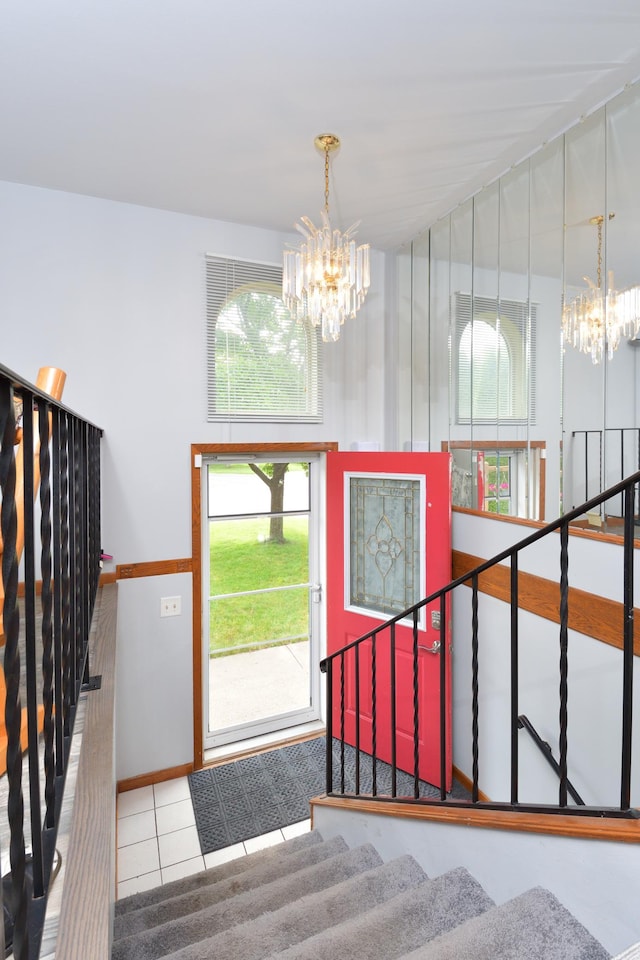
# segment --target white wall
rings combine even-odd
[[[341,834],[351,847],[372,842],[385,862],[404,854],[411,854],[430,878],[451,870],[464,865],[498,905],[535,886],[542,886],[551,891],[613,956],[640,939],[640,915],[637,908],[637,892],[640,881],[640,863],[635,845],[503,831],[401,818],[390,820],[387,816],[316,806],[314,810],[314,825],[325,839]]]
[[[587,805],[616,806],[620,804],[620,762],[622,683],[622,651],[569,630],[568,775]],[[479,598],[480,746],[480,789],[494,801],[510,800],[509,683],[510,605],[482,594]],[[521,610],[519,616],[519,713],[525,713],[559,758],[559,625]],[[454,592],[453,709],[454,763],[468,775],[472,770],[471,741],[471,588],[461,587]],[[622,602],[622,545],[570,536],[569,557],[569,586]],[[454,548],[487,559],[532,533],[531,529],[510,522],[454,513]],[[525,732],[519,732],[519,799],[523,802],[556,803],[558,796],[558,779]],[[527,549],[519,558],[519,570],[549,579],[560,579],[559,535],[553,535]],[[640,804],[640,766],[632,767],[632,804]],[[640,742],[640,717],[634,718],[634,744]],[[634,680],[635,701],[640,697],[640,678],[636,668]],[[634,591],[640,590],[640,574],[636,564]]]
[[[398,439],[390,435],[395,397],[387,385],[386,357],[394,363],[397,328],[385,322],[384,256],[373,255],[374,284],[364,308],[336,344],[325,345],[325,423],[319,426],[265,426],[207,424],[205,417],[204,292],[203,253],[210,252],[277,262],[286,238],[262,230],[0,182],[0,291],[3,319],[1,363],[32,380],[41,364],[56,364],[68,372],[65,402],[103,428],[103,547],[121,564],[191,556],[189,449],[191,442],[223,442],[337,440],[345,449],[357,442],[372,442],[389,450]],[[122,581],[118,659],[118,778],[126,778],[191,761],[192,672],[189,576]],[[570,718],[587,715],[585,751],[590,749],[589,736],[606,745],[608,733],[599,729],[599,711],[590,710],[593,694],[615,670],[616,653],[577,637],[572,648],[585,653],[584,692],[570,708]],[[620,599],[619,549],[583,540],[571,571],[571,584]],[[487,557],[529,531],[512,524],[455,514],[453,548]],[[468,722],[468,696],[463,633],[458,634],[454,659],[455,763],[468,774],[472,770],[459,732]],[[504,610],[483,598],[489,612],[488,665],[504,663]],[[532,670],[542,647],[555,643],[554,627],[538,620],[531,630]],[[496,751],[481,785],[490,796],[503,781],[505,772],[503,752]],[[183,594],[183,616],[160,621],[160,596]],[[535,703],[535,716],[557,717],[555,680]],[[557,560],[542,556],[530,571],[545,576],[557,576]],[[466,599],[459,600],[454,609],[457,631],[464,620]],[[537,756],[524,776],[539,780]],[[579,779],[581,765],[570,758],[571,775]],[[505,691],[500,692],[494,709],[501,710]]]
[[[206,423],[204,253],[211,253],[278,263],[287,237],[264,230],[9,183],[0,183],[0,299],[3,321],[0,363],[33,382],[41,365],[57,365],[68,373],[63,402],[103,429],[103,548],[120,564],[191,557],[190,443],[197,442],[338,441],[343,449],[363,440],[385,446],[385,411],[389,411],[385,387],[385,257],[372,254],[372,286],[365,305],[337,343],[324,345],[325,416],[323,425],[210,424]],[[118,636],[118,779],[158,769],[159,754],[149,746],[152,741],[161,746],[162,768],[188,763],[193,757],[192,734],[186,719],[191,713],[191,621],[186,612],[163,625],[160,638],[159,599],[169,588],[167,577],[122,583]],[[151,663],[158,696],[141,689],[149,681],[143,665]],[[185,601],[191,591],[186,579],[179,587]],[[178,699],[171,707],[165,694],[171,687]]]

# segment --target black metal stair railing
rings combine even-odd
[[[57,831],[76,712],[84,678],[88,675],[88,640],[100,573],[100,442],[102,431],[4,367],[0,366],[0,472],[3,602],[1,608],[4,635],[5,723],[7,736],[6,815],[0,834],[9,836],[10,874],[3,878],[5,926],[3,934],[11,940],[15,960],[35,960],[39,955],[49,886],[52,878]],[[22,400],[22,433],[24,476],[22,502],[16,500],[16,446],[19,429],[14,401]],[[19,512],[24,519],[24,554],[21,562],[17,533]],[[20,732],[26,708],[28,746],[23,756],[24,734]],[[19,568],[23,570],[24,601],[18,597]],[[28,795],[29,821],[25,822],[25,789]],[[25,758],[28,776],[23,780]]]
[[[603,429],[577,430],[572,432],[571,436],[574,444],[575,482],[576,489],[583,490],[585,499],[588,499],[594,488],[599,492],[601,488],[601,477],[604,472],[611,479],[619,478],[621,482],[630,471],[640,469],[640,428],[634,427],[613,428],[608,427]],[[624,506],[622,492],[619,503],[612,504],[612,512],[614,516],[622,516]],[[636,498],[634,511],[637,515],[640,506],[640,502]]]
[[[621,818],[638,818],[640,811],[631,807],[631,783],[634,646],[634,511],[640,480],[639,471],[463,575],[436,592],[325,658],[320,667],[326,675],[327,723],[326,793],[335,796],[364,796],[373,800],[425,804],[473,805],[479,808],[551,814]],[[569,524],[616,496],[623,498],[624,528],[622,554],[623,603],[621,685],[611,709],[620,709],[620,757],[619,804],[604,806],[583,805],[568,777],[569,737]],[[560,780],[557,804],[526,803],[519,798],[519,731],[523,725],[519,704],[520,657],[519,616],[519,557],[529,546],[559,531],[559,552],[558,731],[559,759],[553,761]],[[424,608],[440,604],[440,691],[444,691],[450,683],[450,658],[443,655],[450,632],[448,621],[451,594],[463,586],[471,588],[470,655],[470,753],[472,769],[470,797],[454,797],[446,791],[448,724],[446,697],[439,694],[438,719],[440,782],[436,795],[432,789],[423,789],[420,776],[419,714],[428,707],[418,689],[417,642],[419,612]],[[509,800],[492,802],[479,799],[482,756],[480,736],[481,688],[479,662],[479,596],[481,575],[507,560],[510,570],[509,685]],[[412,698],[414,753],[411,790],[398,791],[397,728],[396,704]],[[396,625],[401,622],[412,624],[414,639],[412,684],[399,691],[396,681]],[[381,764],[377,746],[381,733],[376,704],[383,700],[391,706],[383,722],[389,725],[390,750],[386,750],[383,767],[391,765],[390,786],[385,793],[378,788],[376,772]],[[345,739],[354,753],[355,783],[346,788]],[[380,670],[375,668],[383,653],[390,665],[388,686],[381,687]],[[360,769],[373,771],[368,790],[360,791]],[[373,668],[368,673],[359,669],[362,651],[367,651]],[[362,749],[359,732],[365,723],[368,732],[367,751]],[[346,675],[355,689],[347,706]],[[365,717],[360,702],[368,704]],[[349,712],[349,734],[345,735]],[[462,632],[456,621],[456,635]]]

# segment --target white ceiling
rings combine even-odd
[[[360,218],[359,239],[388,250],[418,235],[444,213],[640,75],[640,3],[636,0],[487,0],[306,0],[2,0],[0,7],[0,179],[286,231],[304,213],[317,223],[324,200],[323,160],[312,144],[316,133],[335,132],[343,143],[333,162],[330,204],[332,219],[344,229]]]

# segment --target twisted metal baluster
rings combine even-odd
[[[100,574],[101,555],[101,514],[100,507],[101,503],[100,490],[100,445],[101,431],[97,428],[91,427],[92,451],[90,461],[92,469],[91,496],[90,502],[91,508],[91,523],[93,534],[92,549],[93,565],[92,598],[91,613],[93,613]]]
[[[55,818],[55,775],[53,699],[53,637],[52,614],[53,601],[52,588],[52,556],[51,551],[52,533],[51,510],[51,460],[49,448],[50,430],[49,405],[41,398],[38,406],[40,446],[40,500],[41,520],[40,524],[42,589],[41,594],[42,618],[42,664],[44,723],[45,815],[45,828],[53,828]]]
[[[7,736],[8,817],[10,828],[10,855],[12,886],[12,900],[9,905],[14,919],[13,952],[15,960],[27,960],[29,949],[27,922],[27,896],[25,880],[24,806],[22,788],[22,754],[20,741],[21,711],[20,691],[19,612],[17,603],[18,561],[16,549],[17,527],[17,513],[15,499],[16,472],[14,449],[16,430],[12,385],[3,378],[0,382],[0,430],[2,438],[0,449],[0,489],[2,496],[0,519],[3,540],[2,569],[4,592],[3,618],[5,638],[4,665],[6,690],[5,721]]]
[[[419,681],[418,658],[418,610],[414,608],[413,616],[412,654],[413,668],[413,712],[414,716],[413,733],[414,775],[414,798],[419,799]]]
[[[61,412],[60,419],[60,514],[59,520],[60,532],[60,570],[61,592],[61,655],[63,722],[63,734],[66,739],[71,736],[70,715],[70,688],[71,684],[70,665],[70,612],[69,593],[70,589],[69,568],[69,472],[67,415]]]
[[[360,644],[356,644],[352,651],[355,662],[354,672],[355,692],[355,715],[356,719],[355,736],[355,791],[356,795],[360,795],[360,727],[361,723],[360,704]]]
[[[511,555],[510,594],[510,636],[511,660],[511,801],[514,805],[518,803],[519,745],[518,738],[518,711],[519,660],[518,625],[518,553],[514,551]]]
[[[397,715],[396,692],[396,625],[394,621],[390,626],[390,698],[391,702],[390,721],[391,749],[391,794],[394,799],[397,795],[397,772],[396,751],[397,747],[396,734]]]
[[[629,486],[624,493],[624,617],[623,634],[623,680],[622,725],[621,788],[620,809],[629,810],[631,803],[631,777],[633,717],[634,627],[634,507],[635,487]]]
[[[70,417],[68,428],[69,442],[68,446],[69,466],[69,674],[70,678],[69,693],[71,708],[74,715],[78,694],[78,658],[77,607],[78,603],[77,594],[77,482],[76,455],[76,425],[74,417]]]
[[[40,899],[44,893],[44,879],[40,779],[40,760],[38,744],[38,667],[36,653],[36,602],[35,573],[36,569],[34,508],[36,475],[35,477],[34,395],[25,391],[23,395],[23,448],[25,455],[23,460],[24,546],[24,577],[25,587],[24,610],[25,615],[24,638],[28,743],[29,800],[31,830],[33,897]]]
[[[560,773],[559,804],[562,808],[567,806],[567,742],[568,700],[568,530],[568,524],[563,524],[560,530],[560,690],[559,719],[559,767]]]
[[[472,774],[473,778],[472,789],[472,802],[477,804],[479,791],[479,695],[478,672],[478,651],[479,647],[478,634],[478,575],[474,574],[472,581]]]
[[[88,527],[87,516],[87,427],[85,423],[79,422],[79,434],[77,442],[78,450],[76,469],[78,480],[78,499],[76,511],[81,534],[78,544],[78,573],[77,588],[79,617],[78,628],[79,650],[79,675],[80,683],[84,679],[88,680],[88,675],[84,676],[84,672],[88,666],[87,650],[89,633],[89,623],[88,619],[89,607],[89,573],[88,569],[89,559]]]
[[[91,595],[92,599],[91,614],[93,613],[96,589],[100,577],[101,548],[100,540],[99,493],[99,438],[95,428],[90,428],[90,453],[89,457],[90,467],[90,486],[89,491],[91,541],[91,554],[93,562],[91,588]]]
[[[377,634],[373,634],[372,638],[371,667],[372,701],[372,795],[377,796],[377,714],[376,710],[377,704],[377,666],[376,662]]]
[[[326,744],[326,793],[330,795],[333,791],[333,684],[334,680],[333,669],[333,658],[329,658],[326,662],[326,675],[327,679],[326,683],[327,697],[326,709],[327,713]]]
[[[62,470],[61,466],[62,456],[61,421],[63,415],[59,409],[54,407],[52,417],[53,488],[52,511],[53,537],[53,619],[54,683],[55,769],[56,777],[62,777],[64,770],[64,723],[63,674],[62,603],[62,523],[61,519],[62,509]]]
[[[443,593],[440,597],[440,636],[439,659],[440,724],[440,797],[442,801],[446,801],[446,791],[449,772],[447,767],[448,757],[449,732],[448,699],[447,695],[449,687],[447,674],[449,650],[447,640],[447,595]]]
[[[77,429],[77,441],[76,471],[77,483],[76,514],[78,526],[80,533],[77,544],[77,576],[76,587],[78,618],[78,678],[80,683],[89,678],[83,676],[85,665],[85,655],[88,638],[88,624],[86,619],[87,609],[83,599],[88,593],[88,580],[86,566],[88,559],[88,546],[86,538],[87,531],[86,516],[86,488],[85,479],[86,475],[84,471],[86,450],[85,445],[86,429],[84,424],[78,422]]]
[[[341,779],[341,793],[345,794],[345,654],[341,651],[340,662],[341,666],[340,679],[340,715],[341,719],[340,728],[340,757]]]

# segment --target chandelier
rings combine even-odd
[[[324,152],[325,194],[324,208],[321,212],[321,227],[316,227],[307,216],[294,225],[304,238],[298,249],[285,251],[283,258],[283,301],[295,319],[309,322],[314,326],[320,325],[323,341],[336,341],[340,335],[340,329],[346,318],[353,318],[365,299],[370,283],[369,244],[356,245],[354,238],[359,221],[355,223],[344,233],[332,228],[329,217],[329,155],[340,146],[339,138],[331,133],[315,137],[315,147]]]
[[[597,227],[598,235],[597,258],[597,284],[585,276],[588,287],[562,308],[562,330],[563,340],[582,352],[590,355],[594,364],[600,363],[605,353],[611,360],[623,337],[636,337],[640,330],[640,287],[636,286],[619,292],[614,289],[613,274],[609,271],[606,291],[602,282],[602,226],[605,218],[601,215],[589,219],[589,223]],[[609,220],[616,214],[610,213]]]

